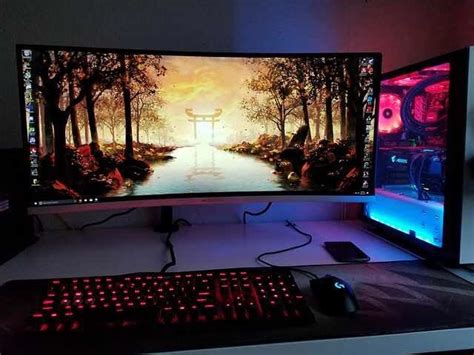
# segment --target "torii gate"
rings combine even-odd
[[[188,119],[189,122],[193,122],[194,126],[194,139],[197,139],[197,123],[200,122],[211,123],[212,125],[212,140],[214,140],[214,133],[215,123],[220,121],[220,120],[216,118],[219,117],[222,113],[222,109],[215,109],[213,114],[197,114],[193,113],[193,109],[185,109],[185,113],[192,119]]]

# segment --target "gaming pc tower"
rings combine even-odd
[[[453,264],[474,264],[474,224],[472,220],[474,209],[474,46],[383,74],[381,85],[377,145],[376,186],[376,198],[365,205],[365,215],[380,234],[425,256]]]
[[[0,149],[0,160],[4,165],[4,170],[0,176],[0,229],[1,233],[0,244],[0,264],[10,259],[27,246],[37,241],[33,231],[33,218],[27,214],[27,190],[24,189],[28,176],[27,166],[17,163],[23,159],[23,153],[21,149]]]

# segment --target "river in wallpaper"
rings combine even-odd
[[[278,175],[273,174],[274,166],[255,157],[222,150],[207,144],[178,148],[169,154],[175,159],[153,164],[154,173],[145,181],[136,183],[131,187],[124,187],[108,196],[154,195],[163,194],[247,191],[284,191],[285,188]]]

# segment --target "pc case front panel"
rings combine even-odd
[[[465,142],[464,162],[464,170],[462,218],[460,246],[460,264],[474,264],[474,173],[474,70],[469,70],[468,75],[466,117]],[[469,47],[469,68],[474,68],[474,47]]]

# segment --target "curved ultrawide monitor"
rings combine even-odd
[[[381,59],[377,53],[319,54],[248,54],[171,52],[20,45],[18,49],[19,74],[26,157],[25,164],[29,165],[30,205],[32,212],[87,209],[104,207],[165,205],[237,200],[317,199],[343,201],[361,201],[374,194],[374,141]]]

